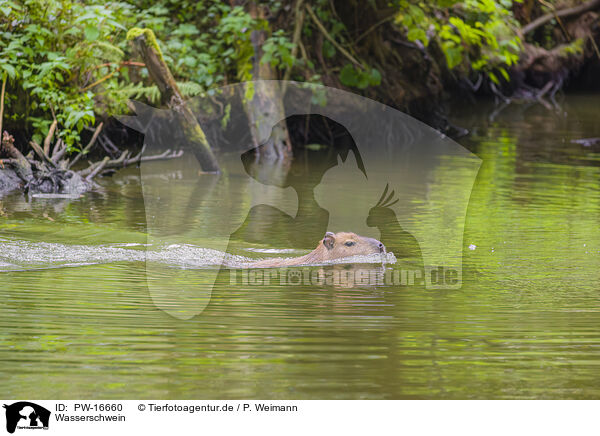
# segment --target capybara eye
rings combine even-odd
[[[354,243],[356,242],[350,241],[348,241],[344,244],[349,247],[350,247],[356,244]]]

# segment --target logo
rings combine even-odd
[[[3,406],[6,410],[6,428],[9,433],[14,433],[16,429],[48,429],[51,412],[45,408],[34,403],[25,401],[23,401]]]

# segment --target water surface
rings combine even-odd
[[[599,183],[600,149],[570,142],[574,139],[600,136],[600,96],[569,96],[555,112],[538,105],[509,107],[498,113],[495,108],[467,107],[453,112],[453,121],[472,130],[471,135],[458,141],[483,160],[469,204],[463,246],[463,286],[458,290],[428,290],[419,286],[253,286],[241,283],[232,287],[227,269],[220,272],[208,306],[201,314],[187,320],[176,319],[157,307],[150,296],[146,274],[147,222],[138,170],[132,167],[100,181],[104,189],[76,200],[28,199],[18,194],[0,199],[0,378],[6,398],[336,398],[340,399],[411,398],[598,398],[600,393],[600,268],[600,196]],[[301,255],[307,250],[284,238],[278,229],[265,226],[251,230],[260,234],[262,242],[247,242],[231,253],[246,258]],[[161,248],[164,268],[182,268],[182,258],[210,267],[210,256],[197,243],[192,247]],[[463,183],[451,160],[440,164],[439,175],[453,174],[456,184]]]

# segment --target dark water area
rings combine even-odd
[[[103,188],[77,199],[29,199],[19,194],[0,198],[0,380],[6,397],[57,398],[224,398],[330,399],[495,398],[596,398],[600,397],[600,291],[599,284],[600,238],[600,147],[572,141],[600,136],[600,95],[571,95],[562,100],[560,110],[549,110],[540,105],[512,105],[499,111],[494,105],[461,106],[452,110],[451,122],[469,129],[470,134],[457,141],[483,160],[470,197],[463,239],[461,289],[428,289],[421,285],[391,284],[358,285],[254,284],[240,280],[232,286],[231,269],[218,269],[223,256],[206,248],[210,242],[177,240],[167,246],[157,246],[149,233],[149,219],[138,168],[128,168],[99,181]],[[242,242],[229,245],[227,261],[302,255],[319,241],[312,238],[291,238],[282,229],[284,224],[240,229]],[[182,295],[153,293],[154,281],[166,275],[181,284],[195,284],[201,271],[215,271],[216,282],[199,315],[177,317]],[[327,150],[314,149],[293,164],[289,174],[298,174],[296,183],[316,184],[302,177],[304,165],[321,165],[328,159]],[[436,171],[442,181],[451,177],[447,194],[451,199],[456,187],[468,182],[450,158],[442,161]],[[345,193],[341,178],[338,195],[330,199],[331,210],[373,200],[357,192]],[[172,162],[156,162],[155,173],[177,178]],[[437,223],[427,221],[416,206],[409,219],[426,228]],[[362,258],[368,269],[380,273],[393,266]],[[204,217],[200,215],[189,222],[207,219],[218,228],[219,216]],[[311,271],[328,271],[345,265],[312,266]],[[297,234],[312,234],[312,229],[296,223]],[[184,296],[184,304],[197,304],[193,296]],[[409,256],[404,261],[419,263]]]

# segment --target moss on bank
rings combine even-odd
[[[154,33],[151,29],[134,27],[127,32],[126,39],[130,41],[141,36],[144,36],[148,45],[150,45],[156,52],[162,61],[164,62],[164,59],[162,51],[159,46],[156,37]]]

